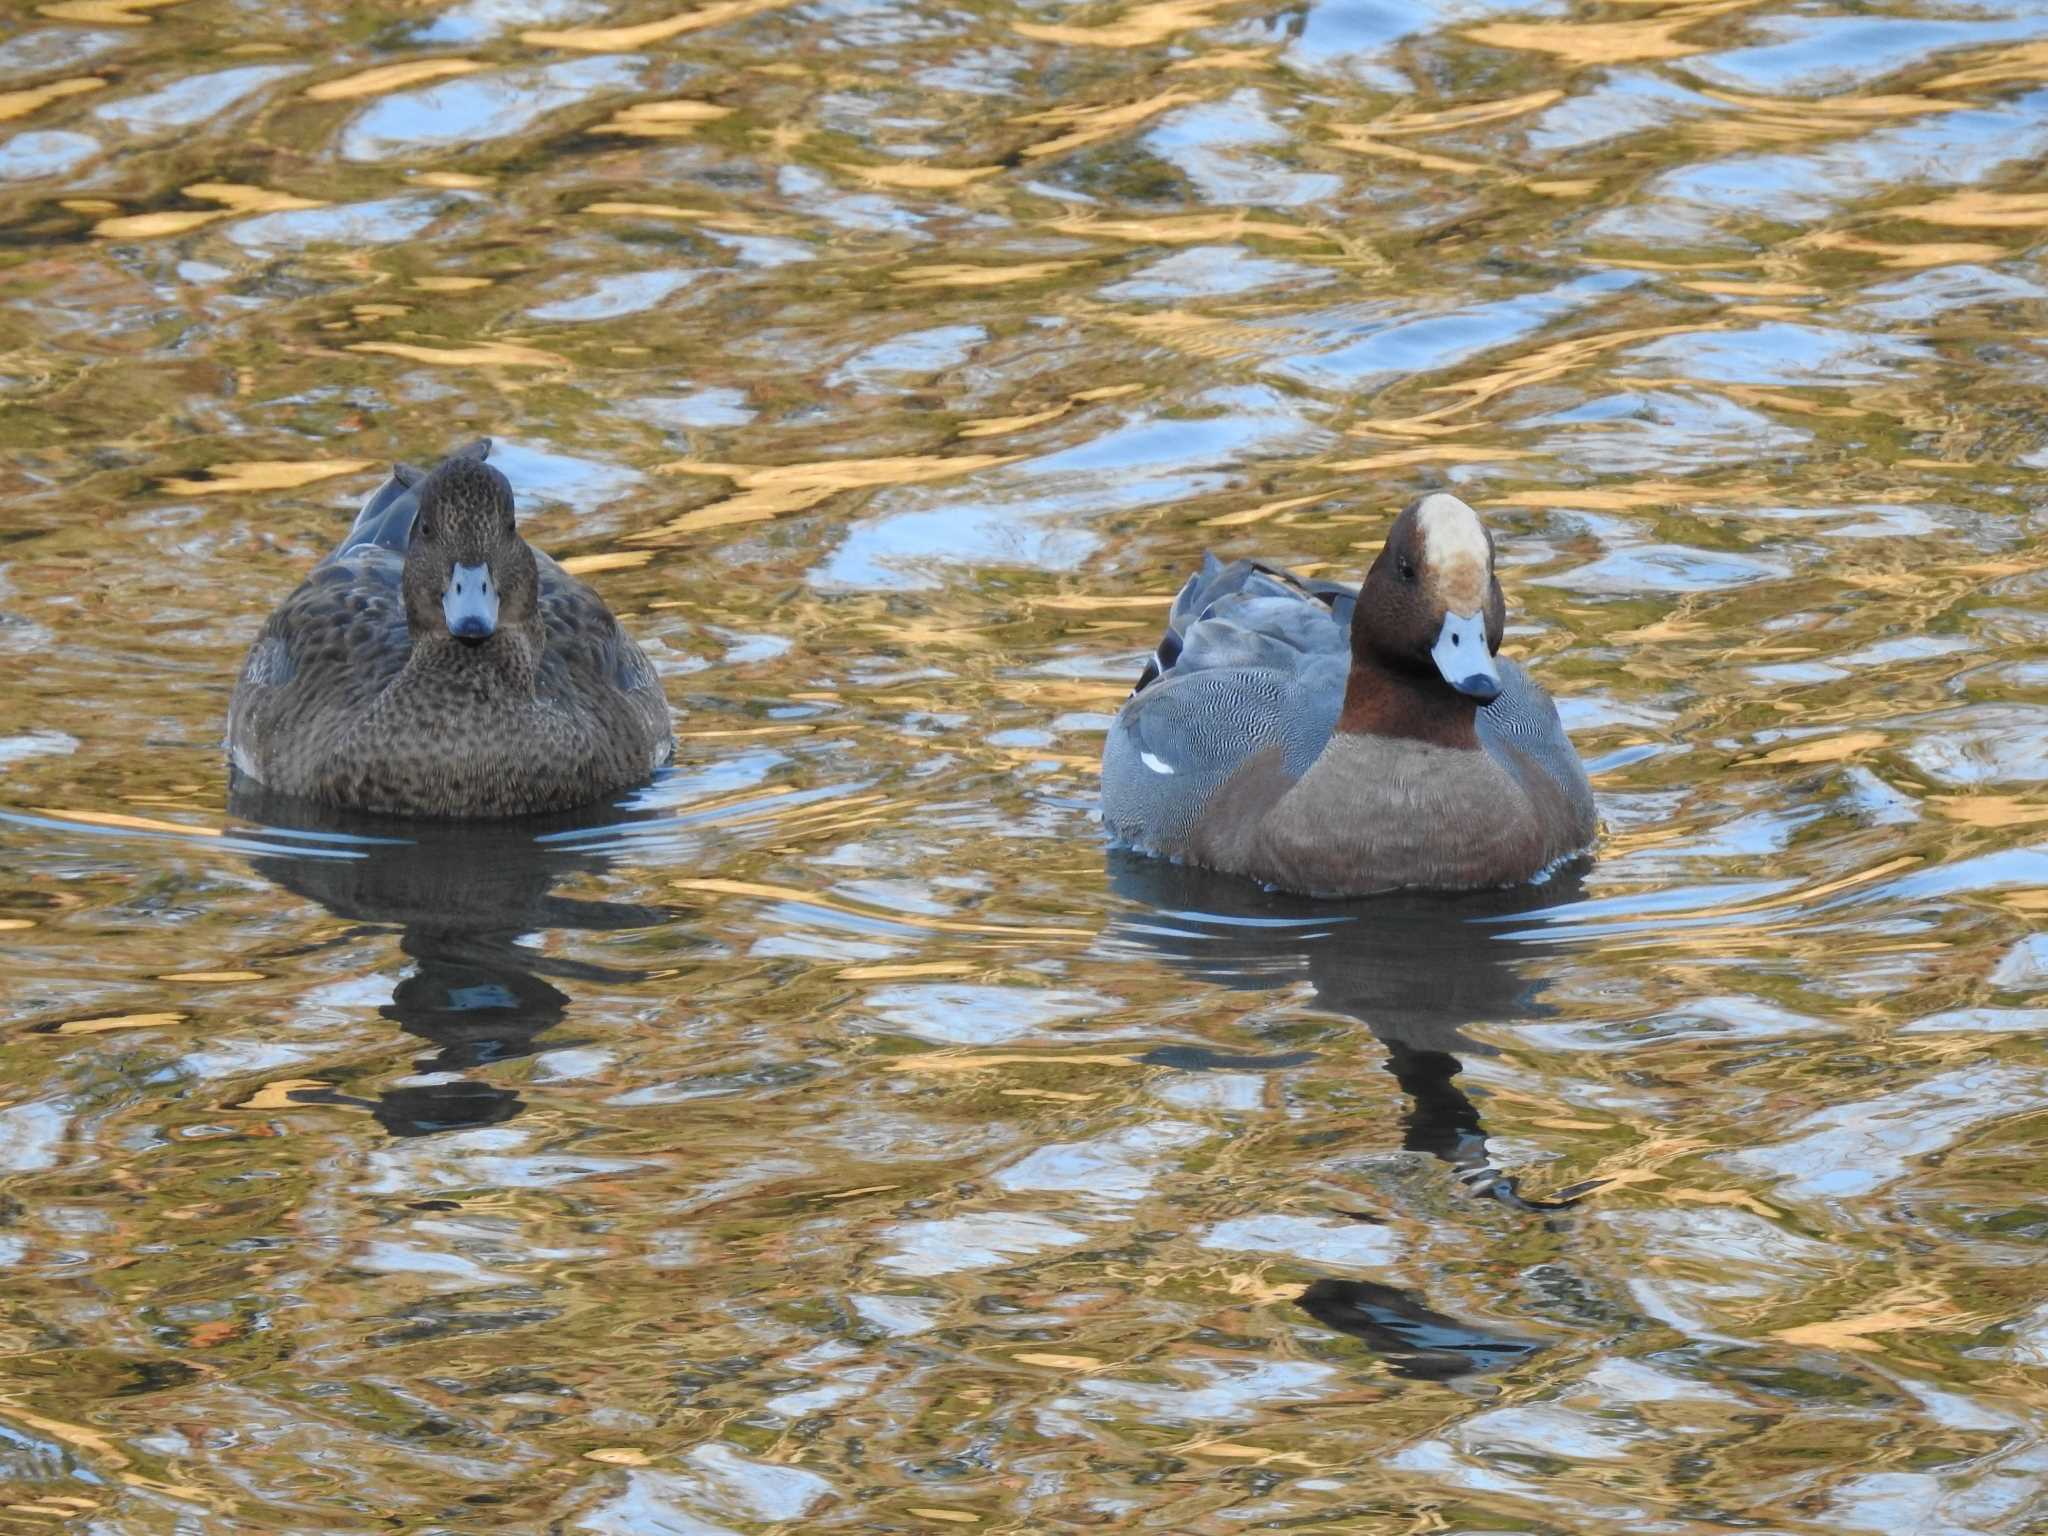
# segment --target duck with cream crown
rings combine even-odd
[[[1112,838],[1141,852],[1243,876],[1301,894],[1343,898],[1402,888],[1451,891],[1527,883],[1592,846],[1598,826],[1589,782],[1549,697],[1516,662],[1499,657],[1506,601],[1494,572],[1492,538],[1474,511],[1454,495],[1434,492],[1401,512],[1360,588],[1305,578],[1253,559],[1223,565],[1210,554],[1174,600],[1165,637],[1109,731],[1103,762],[1103,821]]]

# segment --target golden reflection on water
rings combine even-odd
[[[1190,1],[964,10],[839,0],[465,0],[260,7],[243,0],[58,0],[0,37],[0,658],[0,1275],[0,1524],[32,1531],[1162,1529],[2032,1531],[2048,1492],[2039,1125],[2048,1097],[2042,502],[2048,372],[2048,23],[2036,7],[1705,2],[1260,9]],[[1607,833],[1599,863],[1525,900],[1319,910],[1104,853],[1092,816],[1100,736],[1202,548],[1355,578],[1402,501],[1443,484],[1484,509],[1500,547],[1514,651],[1543,674],[1594,772]],[[247,639],[385,470],[491,433],[535,542],[596,583],[643,638],[678,711],[678,769],[629,803],[547,827],[448,834],[318,823],[226,793],[220,715]]]

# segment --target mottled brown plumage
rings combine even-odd
[[[573,808],[640,783],[673,755],[669,709],[653,668],[596,594],[519,538],[509,483],[485,462],[487,442],[460,451],[427,475],[401,467],[366,503],[350,535],[271,616],[248,655],[229,710],[228,745],[235,769],[273,790],[341,808],[430,817],[501,817]]]

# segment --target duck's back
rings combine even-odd
[[[1225,566],[1210,555],[1174,600],[1164,637],[1112,726],[1105,746],[1102,788],[1103,824],[1115,841],[1145,852],[1289,884],[1289,869],[1259,867],[1277,856],[1255,836],[1258,822],[1324,761],[1344,701],[1357,588],[1299,577],[1263,561],[1241,560]],[[1524,822],[1513,862],[1521,863],[1529,849],[1549,850],[1542,863],[1591,843],[1596,822],[1589,784],[1549,697],[1517,663],[1499,660],[1501,694],[1475,716],[1482,752],[1451,753],[1418,743],[1376,740],[1338,775],[1335,757],[1322,768],[1331,799],[1294,797],[1290,831],[1328,851],[1313,861],[1316,884],[1289,887],[1331,893],[1406,884],[1485,884],[1489,852],[1503,848],[1499,805],[1486,805],[1484,831],[1459,815],[1460,800],[1509,795]],[[1404,808],[1419,815],[1413,835],[1373,821]]]

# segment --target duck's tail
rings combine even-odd
[[[1186,648],[1190,631],[1229,599],[1281,598],[1296,601],[1305,599],[1327,608],[1347,634],[1357,591],[1335,582],[1302,578],[1285,569],[1259,560],[1239,559],[1225,566],[1212,552],[1205,552],[1201,566],[1185,583],[1171,605],[1164,634],[1132,691],[1135,695],[1174,669]]]

